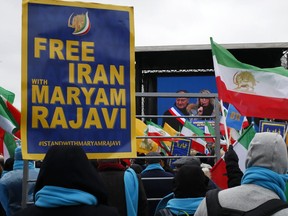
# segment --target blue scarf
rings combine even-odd
[[[161,209],[165,208],[169,200],[174,198],[175,196],[175,195],[173,192],[169,194],[162,198],[159,202],[155,210],[155,213],[159,211]]]
[[[158,169],[164,171],[165,171],[159,163],[155,164],[157,163],[153,164],[149,164],[141,173],[143,173],[150,170],[154,170]]]
[[[242,184],[254,184],[260,186],[261,186],[275,192],[280,198],[281,200],[286,201],[285,191],[286,189],[286,183],[288,179],[288,175],[286,174],[279,174],[273,171],[266,168],[260,167],[251,167],[247,169],[246,169],[245,173],[242,178],[241,183]]]
[[[39,207],[52,208],[63,206],[84,205],[82,204],[91,205],[97,205],[98,202],[96,197],[89,193],[80,190],[53,186],[45,186],[35,194],[35,205]]]
[[[126,198],[127,216],[136,216],[138,211],[138,192],[139,184],[137,176],[134,170],[130,168],[129,168],[125,171],[124,175],[125,193]]]
[[[198,197],[196,198],[174,198],[168,201],[166,208],[168,208],[173,214],[177,215],[181,215],[194,214],[196,211],[200,203],[203,199],[205,197]]]

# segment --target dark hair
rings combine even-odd
[[[9,171],[13,170],[14,158],[7,158],[4,164],[3,168],[5,171]]]
[[[176,91],[176,93],[180,93],[181,92],[186,93],[190,93],[186,90],[180,90]]]
[[[204,197],[207,191],[206,180],[206,179],[205,175],[200,166],[190,165],[183,165],[176,174],[174,178],[173,185],[174,183],[173,191],[175,195],[176,198],[187,198]]]

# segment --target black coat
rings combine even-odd
[[[115,164],[111,163],[107,164],[103,163],[105,164],[99,164],[98,170],[100,175],[105,183],[106,187],[108,191],[108,204],[117,208],[120,215],[123,216],[127,216],[125,189],[124,178],[125,168],[120,165]],[[147,216],[148,214],[148,207],[146,194],[144,189],[143,184],[139,175],[137,175],[139,183],[138,194],[138,212],[137,216]]]
[[[42,208],[34,206],[34,205],[22,210],[13,215],[15,216],[62,216],[66,215],[73,216],[98,216],[96,215],[103,216],[101,215],[110,216],[118,216],[117,209],[115,208],[100,204],[100,205],[95,206],[85,205],[72,206],[53,208]]]
[[[37,179],[34,192],[34,196],[36,200],[35,194],[46,186],[53,186],[70,189],[75,189],[89,193],[97,198],[97,205],[89,205],[61,206],[60,202],[58,207],[53,207],[47,208],[42,207],[30,206],[25,209],[21,210],[17,213],[18,216],[23,215],[43,216],[47,215],[52,216],[73,215],[77,216],[79,215],[83,216],[102,215],[111,215],[118,216],[116,209],[108,206],[107,190],[104,183],[96,170],[88,159],[83,149],[78,146],[52,146],[46,154]]]
[[[145,190],[148,201],[149,213],[149,215],[154,215],[154,212],[160,199],[167,195],[171,193],[173,188],[173,182],[174,174],[160,170],[161,169],[154,169],[156,170],[151,170],[141,173],[141,176]],[[159,198],[159,200],[148,200],[152,198],[155,199],[155,198]],[[145,178],[156,178],[154,179],[146,179],[145,181]],[[169,177],[169,179],[162,179],[166,177]]]

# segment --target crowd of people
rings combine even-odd
[[[158,152],[151,152],[135,159],[128,160],[120,159],[107,159],[89,160],[81,146],[51,146],[39,168],[35,168],[35,163],[29,160],[29,177],[35,178],[36,182],[30,182],[28,193],[29,199],[33,204],[22,209],[22,195],[23,163],[21,152],[21,147],[16,147],[13,169],[4,171],[0,179],[0,192],[1,214],[7,216],[14,215],[18,216],[25,215],[109,215],[134,216],[138,215],[148,216],[177,215],[229,215],[236,212],[245,212],[264,211],[261,206],[266,206],[275,215],[287,215],[288,211],[286,199],[286,188],[288,164],[286,144],[280,134],[269,132],[256,133],[252,140],[248,150],[246,162],[246,170],[243,174],[238,166],[237,155],[231,145],[224,157],[226,162],[229,188],[222,190],[210,179],[209,173],[205,173],[205,167],[198,157],[186,156],[173,161],[173,170],[164,170],[165,157]],[[218,200],[217,209],[211,199],[212,195],[214,200]],[[272,199],[276,204],[265,204]],[[5,167],[2,159],[1,166]]]
[[[288,169],[287,146],[280,134],[269,132],[262,132],[255,135],[249,146],[246,161],[246,169],[244,173],[240,170],[238,163],[238,157],[231,144],[224,154],[224,159],[226,163],[228,189],[222,189],[212,180],[210,171],[215,162],[215,157],[212,162],[202,157],[196,157],[204,155],[191,152],[189,156],[182,156],[175,160],[165,158],[161,149],[145,154],[138,154],[138,158],[128,159],[89,159],[83,149],[78,146],[53,146],[49,148],[43,161],[28,161],[28,167],[27,200],[30,204],[23,208],[23,167],[24,163],[20,145],[15,150],[14,157],[5,160],[0,154],[0,216],[51,215],[81,215],[160,216],[193,215],[197,216],[238,215],[288,215],[288,210],[286,184],[288,180]],[[176,99],[175,104],[163,114],[171,117],[163,117],[163,123],[167,123],[179,132],[183,126],[183,116],[203,116],[204,120],[213,115],[216,107],[215,102],[212,98],[204,96],[211,93],[207,90],[202,90],[203,97],[198,98],[196,105],[189,102],[189,98],[182,96]],[[186,94],[187,90],[180,90],[176,92]]]

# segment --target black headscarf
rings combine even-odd
[[[35,194],[45,186],[55,186],[67,188],[72,189],[76,189],[84,191],[89,193],[93,195],[97,198],[99,204],[107,204],[107,199],[105,187],[103,182],[97,171],[92,164],[88,159],[84,151],[81,147],[77,146],[51,146],[46,154],[40,169],[40,171],[36,182],[34,194],[34,200],[35,198]]]
[[[190,165],[183,165],[176,174],[175,178],[174,179],[174,185],[173,190],[176,198],[189,198],[204,197],[207,191],[207,187],[205,175],[200,166]]]

